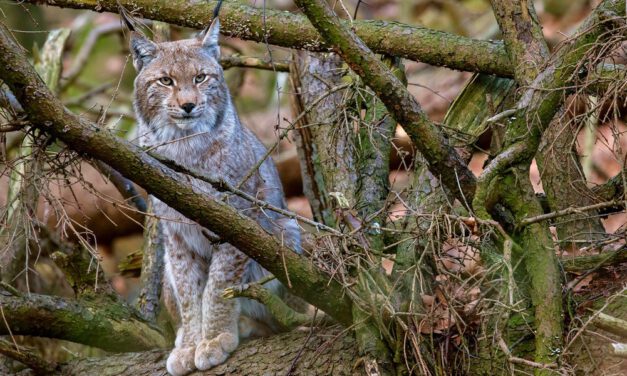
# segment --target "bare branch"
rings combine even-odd
[[[18,361],[28,366],[37,375],[49,375],[55,373],[57,370],[57,364],[49,362],[41,358],[31,350],[24,347],[16,348],[14,344],[3,339],[0,339],[0,352],[1,354]]]
[[[572,214],[601,209],[620,206],[623,208],[625,207],[626,203],[623,201],[614,200],[590,205],[581,207],[571,207],[561,210],[533,217],[527,218],[520,222],[519,225],[521,227],[527,226],[531,224]]]

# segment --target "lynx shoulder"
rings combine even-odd
[[[134,106],[139,122],[140,143],[186,167],[223,179],[235,185],[255,166],[265,153],[265,148],[251,131],[242,126],[232,102],[219,61],[219,21],[216,19],[206,33],[197,38],[161,43],[153,42],[137,32],[132,33],[130,42],[134,65],[138,73],[135,82]],[[156,214],[162,219],[166,250],[165,282],[178,308],[179,325],[175,345],[167,360],[167,369],[173,375],[184,375],[196,369],[203,370],[222,363],[237,346],[241,337],[277,330],[277,326],[263,305],[249,300],[224,300],[221,293],[227,287],[255,281],[268,274],[262,267],[229,244],[213,245],[202,232],[208,231],[153,197]],[[262,212],[240,197],[228,197],[227,202],[254,219],[264,228],[282,237],[298,252],[300,246],[300,233],[296,222],[271,212]],[[285,201],[277,171],[271,160],[266,160],[260,165],[259,170],[242,185],[243,190],[276,206],[285,207]],[[197,191],[216,196],[217,192],[207,183],[181,175]],[[281,294],[283,287],[276,281],[270,283],[272,289]]]

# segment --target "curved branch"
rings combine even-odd
[[[28,118],[41,130],[55,136],[77,152],[101,160],[147,190],[151,194],[192,220],[207,228],[258,262],[290,288],[294,294],[323,310],[339,322],[347,325],[351,323],[351,303],[342,286],[311,263],[285,246],[276,238],[264,230],[253,220],[241,214],[229,205],[209,196],[194,191],[181,176],[134,145],[118,138],[110,132],[66,110],[35,73],[21,47],[17,45],[4,25],[0,24],[0,77],[7,84],[23,107]]]
[[[487,73],[502,76],[512,76],[513,68],[501,42],[476,40],[426,28],[416,27],[388,21],[353,21],[351,25],[355,32],[374,52],[419,61],[437,66],[443,66],[454,69]],[[243,39],[265,42],[284,47],[314,51],[328,50],[328,46],[323,42],[315,28],[301,15],[270,9],[263,10],[234,2],[228,2],[223,5],[220,16],[222,30],[225,34]],[[120,4],[127,9],[134,10],[146,18],[198,29],[204,28],[210,19],[216,1],[196,2],[185,0],[155,1],[148,0],[119,0]],[[65,8],[86,9],[100,12],[105,11],[118,13],[118,0],[26,0],[31,3],[44,4]]]

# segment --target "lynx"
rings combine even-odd
[[[230,96],[219,61],[219,22],[216,18],[207,31],[195,38],[170,42],[155,43],[139,33],[132,31],[130,45],[134,65],[138,73],[135,82],[134,104],[139,123],[140,143],[186,167],[217,177],[235,185],[254,167],[267,151],[252,132],[241,124]],[[243,299],[225,300],[221,295],[225,288],[258,280],[267,274],[266,270],[230,244],[214,245],[203,232],[208,231],[153,197],[155,213],[162,219],[166,251],[165,260],[165,283],[169,284],[177,304],[180,321],[174,348],[167,359],[167,371],[173,375],[183,375],[196,370],[205,370],[224,362],[237,347],[241,338],[267,331],[277,331],[278,327],[264,306],[254,301]],[[273,233],[298,252],[300,247],[300,234],[297,222],[268,211],[262,212],[243,199],[231,196],[227,198],[228,203],[255,220],[265,229]],[[270,159],[262,163],[257,172],[242,185],[241,189],[278,207],[285,208],[286,204],[277,171]],[[207,183],[181,175],[196,190],[221,199],[225,199]],[[280,295],[284,289],[280,282],[273,281],[265,285]]]

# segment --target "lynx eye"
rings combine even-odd
[[[170,86],[173,84],[173,80],[169,77],[166,76],[159,78],[159,83],[165,86]]]
[[[194,83],[199,84],[203,82],[207,79],[207,75],[203,74],[199,74],[194,77]]]

